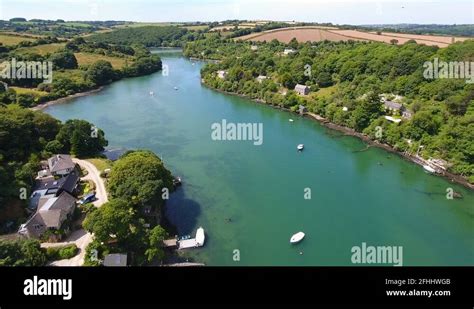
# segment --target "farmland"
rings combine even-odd
[[[355,30],[348,30],[338,29],[334,27],[321,27],[297,27],[277,29],[249,35],[236,38],[236,40],[267,42],[276,39],[281,42],[288,43],[294,38],[300,42],[305,42],[310,41],[315,42],[327,40],[332,41],[346,41],[350,40],[363,41],[373,41],[389,43],[403,44],[410,40],[415,40],[417,43],[432,46],[437,46],[443,48],[448,46],[453,42],[463,41],[470,38],[429,35],[403,34],[398,33],[382,32],[378,33],[374,32],[367,32]]]
[[[23,36],[14,35],[0,34],[0,43],[1,43],[6,46],[10,46],[15,45],[23,41],[34,41],[35,39]]]
[[[107,61],[111,63],[114,69],[119,69],[123,67],[127,61],[127,59],[125,58],[113,57],[102,55],[97,54],[85,53],[79,52],[81,53],[76,53],[74,54],[77,60],[79,65],[89,65],[99,60],[103,60]],[[130,63],[132,61],[129,61],[129,65]]]
[[[44,56],[55,52],[65,47],[65,43],[53,43],[51,44],[47,44],[29,47],[26,47],[20,48],[16,51],[21,54],[32,53],[38,54]]]

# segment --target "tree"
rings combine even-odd
[[[56,69],[76,69],[78,66],[77,60],[75,56],[72,52],[66,51],[62,52],[57,52],[52,54],[49,59],[53,64],[53,68]]]
[[[136,221],[133,210],[129,204],[123,200],[119,199],[113,199],[88,215],[84,221],[83,225],[86,230],[94,234],[96,239],[100,242],[108,242],[112,240],[116,240],[120,243],[125,243],[132,238],[133,232],[133,226],[136,225]]]
[[[149,151],[135,151],[125,155],[117,161],[115,163],[110,175],[108,188],[111,196],[114,198],[120,198],[131,202],[135,208],[139,208],[147,206],[155,209],[164,206],[163,193],[163,189],[170,191],[173,189],[171,173],[165,167],[160,159],[153,153]]]
[[[383,110],[382,105],[380,101],[379,95],[374,92],[369,94],[368,94],[366,98],[359,104],[357,106],[354,111],[352,115],[352,127],[356,130],[360,132],[370,125],[370,123],[379,117],[383,114]]]
[[[86,78],[90,81],[95,85],[100,86],[105,85],[111,83],[115,79],[116,75],[114,70],[110,62],[103,60],[98,60],[89,67],[86,73]]]
[[[68,120],[62,127],[56,137],[57,141],[64,146],[63,151],[68,153],[69,152],[80,157],[92,156],[97,154],[104,150],[104,147],[108,145],[108,141],[105,139],[105,135],[103,131],[97,128],[92,124],[84,120]],[[54,144],[54,146],[58,146],[60,144]]]
[[[167,235],[166,231],[160,226],[158,225],[151,230],[148,237],[149,239],[149,247],[145,252],[148,262],[152,262],[155,259],[160,261],[163,260],[164,256],[163,245],[163,241],[166,239]]]
[[[0,241],[0,266],[44,266],[46,262],[46,254],[41,248],[39,241],[30,239],[25,240],[9,241]]]
[[[332,75],[326,72],[322,72],[317,76],[316,81],[317,82],[319,87],[323,88],[328,87],[333,85],[333,81],[331,76]]]
[[[433,135],[437,134],[441,124],[441,119],[430,111],[420,111],[414,115],[411,121],[411,127],[407,130],[409,130],[409,135],[416,140],[421,139],[424,134]]]

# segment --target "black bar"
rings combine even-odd
[[[197,267],[99,268],[76,267],[78,268],[0,268],[0,309],[9,308],[8,304],[49,304],[63,306],[93,303],[97,304],[178,303],[273,303],[288,304],[305,303],[328,304],[396,304],[437,305],[461,305],[465,308],[473,308],[473,288],[472,279],[474,275],[473,267]],[[72,300],[63,300],[62,296],[25,296],[23,292],[25,279],[33,279],[33,275],[43,279],[72,279]],[[387,296],[387,290],[449,291],[450,296]],[[386,283],[386,279],[395,280],[415,279],[417,284],[400,286]],[[440,279],[440,281],[420,281],[420,279]]]

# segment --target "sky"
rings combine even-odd
[[[330,22],[336,24],[380,24],[411,23],[428,24],[432,23],[443,24],[474,24],[474,0],[318,0],[0,0],[0,19],[4,20],[16,17],[48,19],[81,20],[121,20],[147,22],[219,21],[231,19],[250,20],[265,20],[319,22]]]

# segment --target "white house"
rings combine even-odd
[[[268,76],[261,75],[260,75],[256,78],[257,82],[261,83],[268,78],[266,77]]]
[[[227,76],[228,72],[223,70],[219,70],[218,72],[217,70],[217,76],[221,79],[225,79]]]

